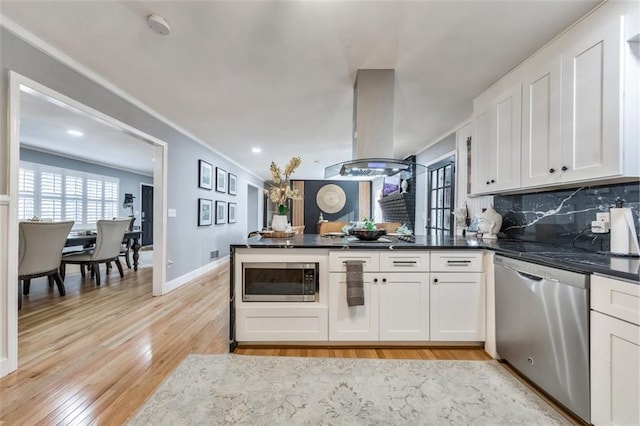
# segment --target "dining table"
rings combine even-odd
[[[88,247],[96,243],[97,233],[93,232],[88,233],[86,232],[71,232],[67,238],[65,245],[65,247],[79,246]],[[141,247],[140,243],[140,239],[142,235],[142,231],[138,230],[134,230],[132,231],[126,231],[123,238],[123,244],[131,243],[133,266],[134,271],[138,270],[139,251]]]

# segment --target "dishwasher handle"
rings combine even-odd
[[[504,265],[500,265],[505,268],[513,271],[520,276],[534,281],[540,281],[544,280],[544,278],[528,273],[527,273],[520,271],[513,267],[509,265]]]

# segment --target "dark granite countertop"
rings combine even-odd
[[[595,273],[625,279],[636,283],[640,282],[640,258],[620,257],[592,252],[576,248],[541,243],[512,240],[484,240],[475,238],[453,237],[443,235],[421,236],[416,236],[414,242],[403,241],[396,236],[386,236],[377,241],[370,242],[356,241],[342,237],[330,237],[313,234],[296,235],[290,239],[256,237],[250,238],[244,243],[232,244],[231,248],[321,248],[350,250],[371,249],[396,250],[475,249],[486,249],[493,250],[498,254],[582,273]]]

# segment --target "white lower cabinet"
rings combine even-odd
[[[640,425],[640,286],[636,283],[628,283],[603,277],[593,276],[591,284],[591,421],[594,425]]]
[[[368,340],[375,341],[379,339],[379,286],[372,283],[376,274],[368,273],[363,274],[364,305],[348,307],[346,299],[346,274],[340,273],[330,273],[329,292],[329,340],[344,340],[351,341]]]
[[[236,336],[238,341],[274,342],[283,341],[325,341],[328,337],[327,312],[328,308],[314,303],[298,303],[294,304],[280,303],[257,303],[255,307],[248,304],[236,308]]]
[[[430,340],[435,341],[483,341],[485,337],[485,312],[484,275],[480,273],[453,273],[431,272],[431,282],[430,311],[431,315],[430,326]]]
[[[346,273],[331,273],[329,293],[329,339],[339,341],[410,341],[421,340],[425,341],[429,339],[429,290],[428,273],[363,273],[363,281],[365,302],[363,306],[348,306],[346,298]]]
[[[429,253],[425,251],[383,252],[375,251],[330,252],[329,307],[329,340],[342,341],[425,341],[429,339]],[[348,307],[346,297],[346,275],[343,261],[361,260],[363,264],[364,305]]]
[[[451,250],[447,251],[435,251],[431,252],[430,295],[430,341],[485,341],[486,317],[485,312],[485,283],[483,271],[483,252],[463,250]]]
[[[592,406],[592,423],[596,425],[640,425],[640,326],[628,323],[597,312],[591,311],[591,334],[592,338],[591,355],[592,392],[591,396]]]

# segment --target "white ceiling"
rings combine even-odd
[[[85,113],[80,112],[61,103],[41,95],[22,91],[21,96],[21,113],[20,126],[21,146],[50,153],[61,154],[72,158],[153,176],[153,158],[154,154],[152,145],[128,134],[119,129]],[[68,133],[69,130],[81,131],[82,136],[75,136]]]
[[[150,1],[125,2],[1,1],[0,13],[101,76],[207,144],[266,179],[270,160],[283,164],[293,155],[301,155],[302,165],[294,177],[320,180],[325,166],[351,158],[352,110],[352,88],[357,69],[396,69],[394,144],[397,159],[419,151],[470,116],[474,97],[600,2],[596,0],[553,1],[349,1],[293,2],[257,1]],[[162,15],[173,28],[169,37],[156,34],[147,27],[145,17],[152,12]],[[251,147],[262,147],[262,154],[252,154]]]

